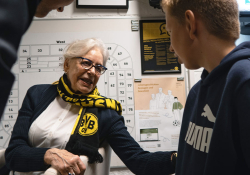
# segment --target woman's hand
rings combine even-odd
[[[79,156],[73,154],[65,150],[61,150],[56,148],[52,148],[52,149],[47,150],[44,157],[44,162],[49,165],[50,165],[60,172],[61,175],[69,175],[69,173],[72,175],[84,175],[85,169],[86,171],[86,167],[84,164],[81,160]]]

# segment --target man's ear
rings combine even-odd
[[[196,38],[197,30],[196,21],[197,23],[194,13],[190,10],[188,10],[185,12],[185,16],[186,28],[188,32],[190,38],[193,40]]]
[[[64,72],[67,73],[69,68],[69,59],[65,58],[64,65]]]

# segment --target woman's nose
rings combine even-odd
[[[90,74],[95,74],[96,72],[94,71],[96,71],[94,66],[92,67],[89,69],[88,68],[88,72],[92,73]]]

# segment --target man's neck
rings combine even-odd
[[[202,68],[203,66],[209,73],[220,64],[221,60],[227,55],[236,47],[234,43],[232,42],[223,40],[216,37],[212,35],[209,35],[203,43],[204,43],[201,48],[201,63],[200,63]]]

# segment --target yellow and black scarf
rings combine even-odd
[[[68,86],[67,74],[64,74],[59,80],[57,84],[57,90],[62,99],[67,102],[81,107],[75,124],[73,129],[69,140],[66,146],[66,150],[74,154],[79,155],[86,155],[89,159],[89,163],[95,163],[93,162],[101,163],[103,160],[102,156],[98,153],[99,144],[98,121],[98,108],[103,108],[112,109],[116,111],[121,115],[122,109],[121,105],[118,101],[100,96],[100,95],[96,86],[92,92],[87,95],[77,94],[73,93]]]

